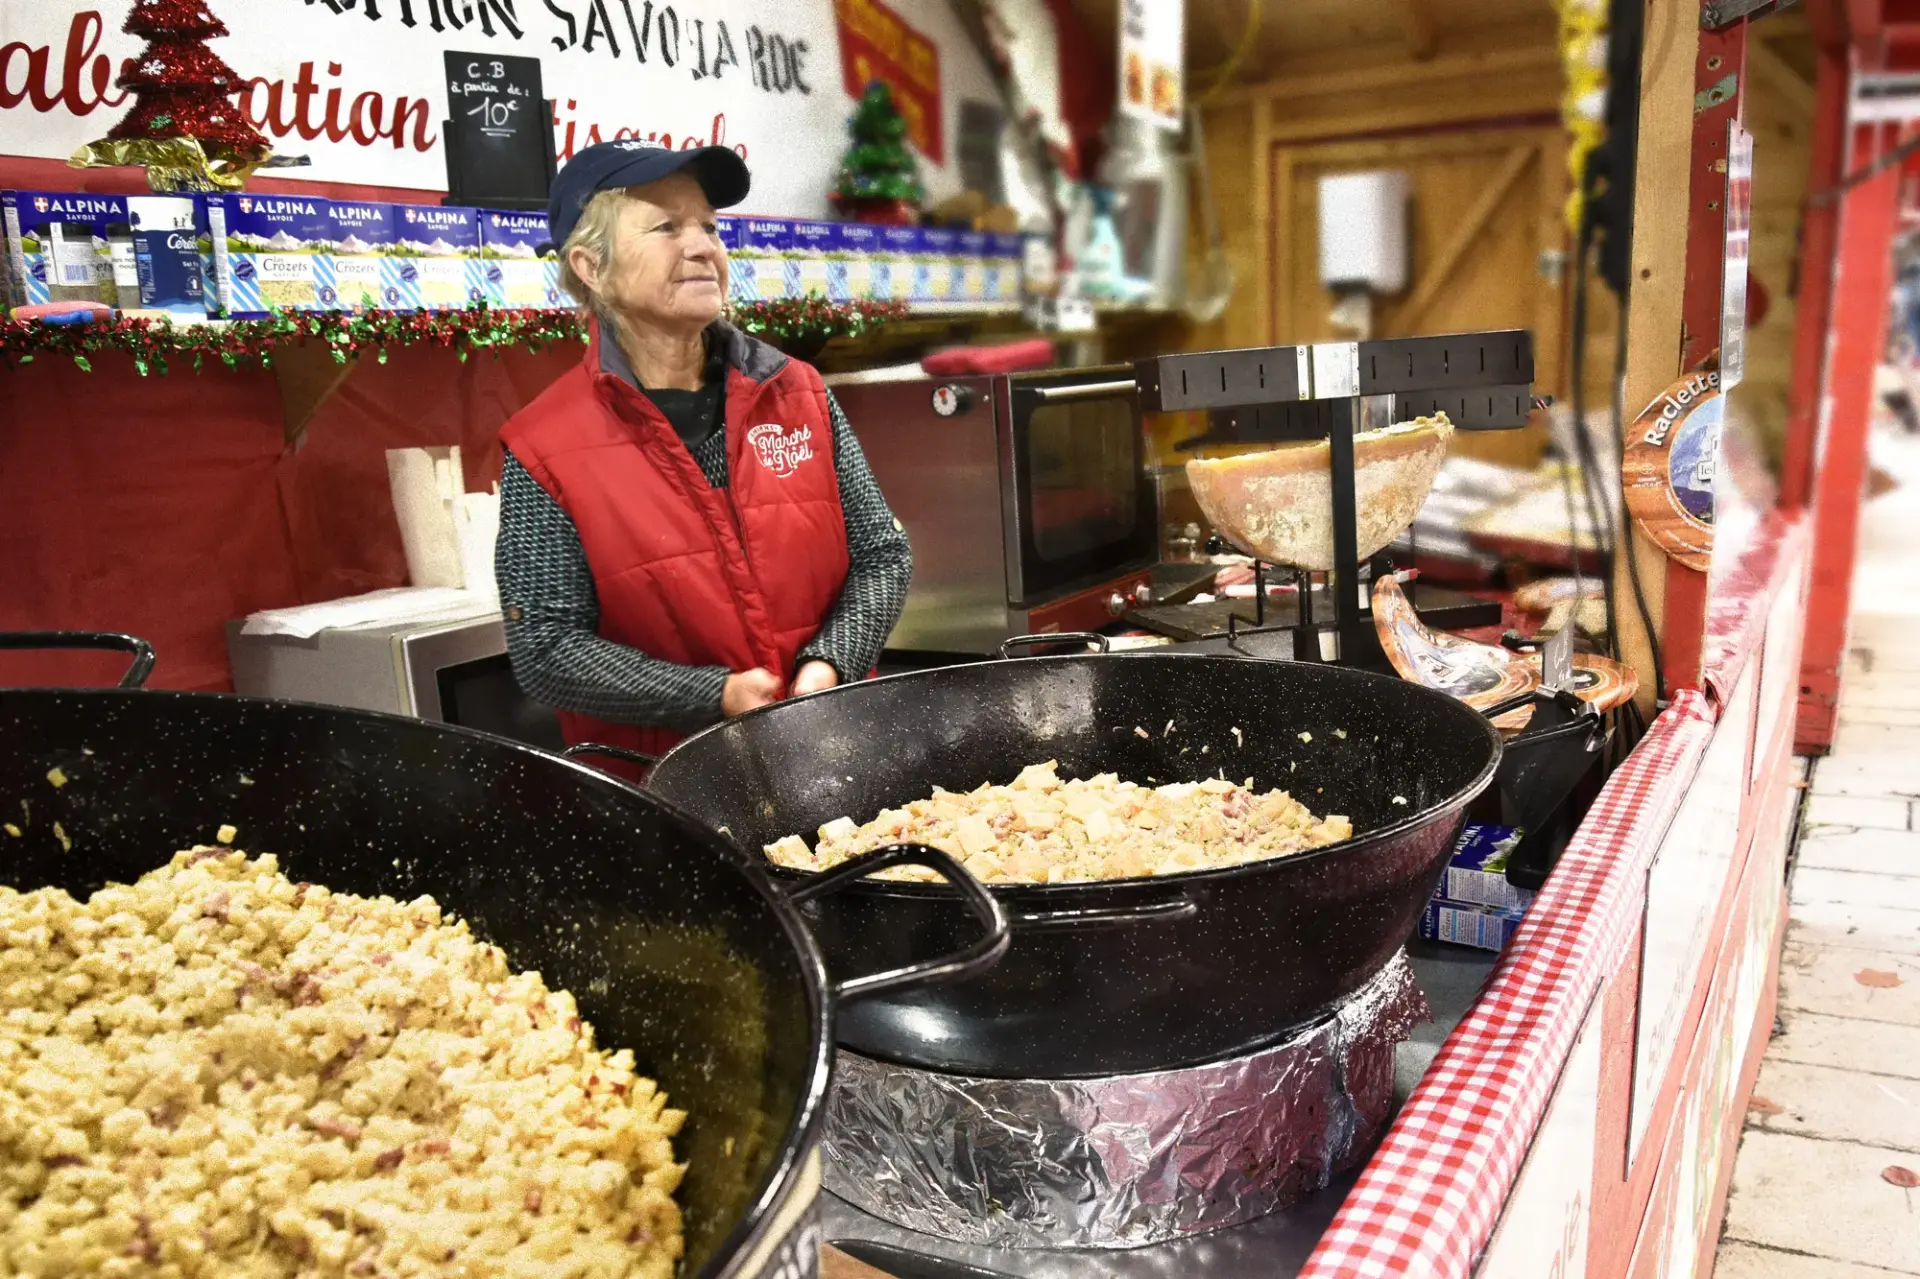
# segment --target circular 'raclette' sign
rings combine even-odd
[[[1711,560],[1714,528],[1714,483],[1724,415],[1720,376],[1717,370],[1704,370],[1684,376],[1644,410],[1633,424],[1623,461],[1624,501],[1637,524],[1672,558],[1690,568],[1705,572]]]

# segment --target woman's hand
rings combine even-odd
[[[815,660],[805,663],[800,667],[793,684],[792,691],[795,696],[801,696],[833,688],[840,682],[839,675],[832,665],[823,661]]]
[[[1252,585],[1255,580],[1255,573],[1252,565],[1232,564],[1222,568],[1216,573],[1214,583],[1215,591],[1222,591],[1232,586]]]
[[[782,682],[776,674],[763,668],[754,669],[730,675],[724,685],[722,699],[722,713],[730,718],[770,704],[779,699],[783,691]]]

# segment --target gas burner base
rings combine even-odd
[[[1136,1248],[1243,1223],[1301,1201],[1366,1156],[1391,1110],[1395,1048],[1429,1012],[1403,953],[1339,1009],[1275,1047],[1203,1066],[1101,1079],[1005,1080],[939,1074],[839,1052],[823,1142],[828,1190],[875,1217],[913,1231],[967,1244],[1032,1249]]]

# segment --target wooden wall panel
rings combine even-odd
[[[1563,317],[1560,281],[1540,272],[1540,247],[1565,249],[1558,211],[1566,189],[1564,136],[1556,125],[1561,83],[1549,6],[1542,2],[1510,6],[1523,17],[1474,42],[1452,40],[1443,25],[1433,58],[1422,61],[1397,42],[1328,45],[1311,57],[1288,57],[1285,74],[1225,91],[1205,113],[1206,152],[1237,288],[1224,316],[1206,325],[1188,325],[1180,339],[1185,350],[1246,346],[1335,337],[1326,315],[1333,299],[1318,283],[1316,178],[1323,173],[1374,167],[1405,167],[1415,179],[1414,273],[1446,252],[1489,180],[1501,176],[1514,148],[1534,148],[1509,179],[1510,190],[1435,293],[1422,302],[1412,333],[1510,326],[1534,328],[1543,338],[1541,389],[1561,394]],[[1544,435],[1530,432],[1483,437],[1465,445],[1467,451],[1527,465],[1539,454]],[[1397,336],[1396,312],[1415,298],[1403,297],[1377,307],[1375,333]],[[1192,434],[1191,423],[1154,430],[1161,457],[1175,433]],[[1353,9],[1398,8],[1369,2]]]

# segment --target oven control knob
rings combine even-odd
[[[1116,592],[1107,599],[1107,610],[1111,616],[1117,618],[1123,616],[1127,610],[1127,600],[1120,594]]]
[[[939,417],[948,418],[965,413],[972,408],[975,393],[971,387],[957,384],[947,384],[936,387],[932,393],[931,402],[934,411]]]
[[[1138,606],[1144,606],[1152,603],[1153,597],[1151,585],[1143,582],[1135,586],[1132,597],[1134,604]]]

